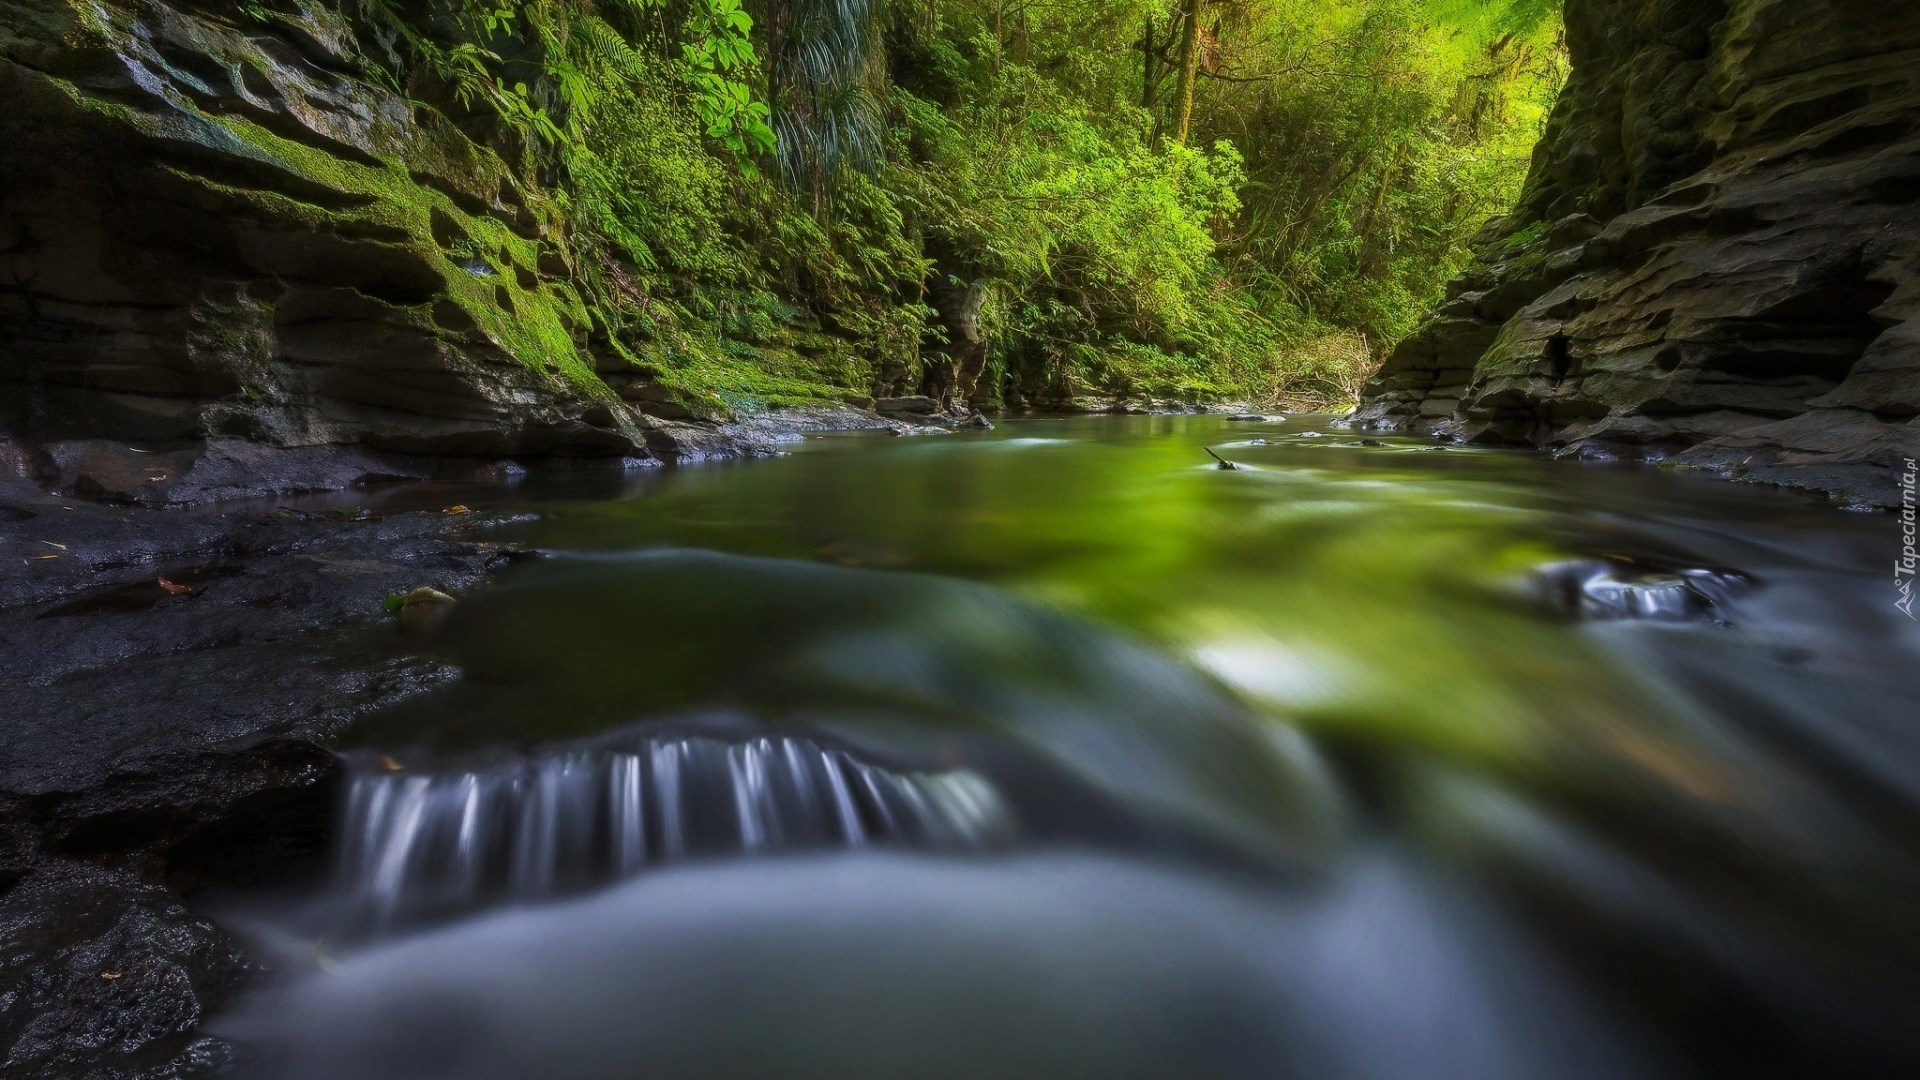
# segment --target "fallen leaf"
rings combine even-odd
[[[45,555],[35,556],[30,561],[40,561],[51,560],[60,558],[60,556],[56,554],[49,554]]]
[[[111,971],[104,971],[99,974],[101,979],[110,981],[117,980],[123,977],[123,973]]]
[[[463,504],[456,504],[443,508],[441,512],[448,515],[463,515],[472,513],[471,509]]]
[[[176,583],[161,575],[156,580],[160,587],[170,595],[179,596],[196,596],[201,594],[202,589]]]
[[[396,759],[390,755],[382,755],[379,760],[379,764],[384,771],[391,772],[405,771],[405,766]]]

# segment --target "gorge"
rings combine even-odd
[[[0,0],[0,1075],[30,1077],[623,1075],[643,1055],[656,1074],[1059,1075],[1712,1075],[1777,1068],[1862,1077],[1913,1068],[1920,755],[1910,731],[1920,639],[1886,581],[1898,514],[1920,451],[1920,10],[1882,0],[1576,0],[1457,6],[1449,0],[1150,4],[1096,17],[1070,5],[897,4],[845,39],[839,103],[877,99],[889,173],[789,174],[752,125],[801,99],[775,51],[800,5],[330,0]],[[700,73],[759,80],[734,114],[710,118]],[[630,44],[553,39],[551,21],[591,18]],[[710,50],[745,41],[761,66],[720,67]],[[570,70],[602,85],[599,103],[566,98]]]

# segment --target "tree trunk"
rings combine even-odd
[[[1143,55],[1143,81],[1141,99],[1141,107],[1151,113],[1156,104],[1156,85],[1158,78],[1154,48],[1154,30],[1153,19],[1150,14],[1145,21],[1142,51]]]
[[[1185,0],[1179,55],[1179,80],[1177,86],[1175,106],[1174,142],[1184,146],[1188,140],[1199,61],[1198,36],[1200,21],[1204,14],[1205,0]]]

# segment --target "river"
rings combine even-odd
[[[420,644],[465,674],[359,724],[339,747],[354,765],[328,882],[299,894],[226,901],[278,975],[213,1027],[240,1047],[236,1075],[265,1077],[990,1076],[1488,1077],[1886,1073],[1920,1069],[1920,631],[1894,604],[1895,519],[1665,470],[1365,436],[1323,418],[1138,417],[1003,421],[994,432],[809,437],[777,459],[390,496],[466,503],[486,540],[546,551],[457,603]]]

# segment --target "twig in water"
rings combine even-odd
[[[1224,470],[1238,470],[1238,466],[1219,455],[1209,447],[1203,447],[1206,453],[1214,459],[1217,463],[1218,468]]]

